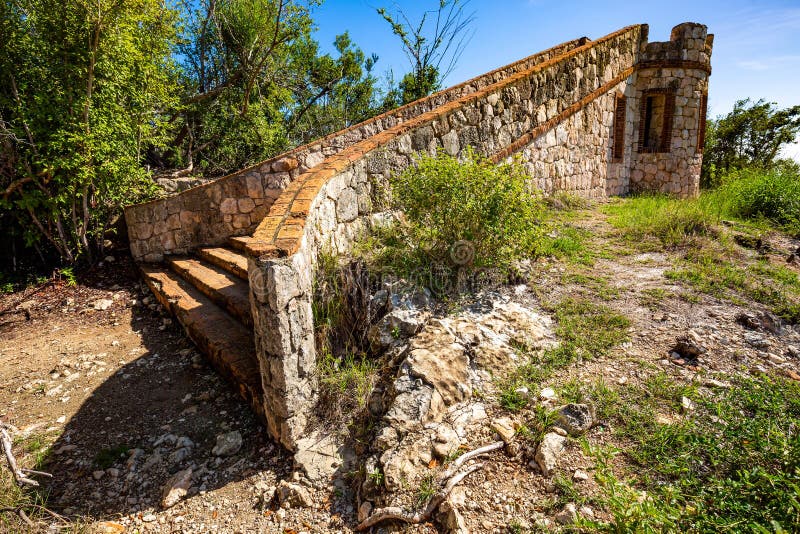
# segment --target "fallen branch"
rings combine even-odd
[[[18,486],[39,486],[38,482],[26,476],[28,474],[51,477],[51,474],[32,470],[19,468],[12,451],[12,441],[5,424],[0,419],[0,444],[5,454],[10,470],[15,481]]]
[[[471,466],[453,475],[446,483],[443,488],[432,497],[424,511],[413,514],[406,513],[400,507],[389,507],[376,510],[376,512],[357,526],[355,530],[360,531],[365,530],[383,521],[390,520],[402,521],[411,524],[418,524],[427,521],[454,488],[458,484],[470,474],[482,468],[485,465],[480,463]]]
[[[0,513],[12,512],[15,514],[29,526],[34,528],[34,524],[29,518],[25,512],[21,507],[13,508],[15,507],[4,507],[0,509]]]
[[[463,454],[454,460],[443,476],[443,480],[449,479],[466,462],[481,455],[500,449],[505,445],[505,441],[498,441]]]

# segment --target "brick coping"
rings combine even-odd
[[[268,259],[290,256],[299,250],[310,205],[327,181],[370,152],[387,144],[395,138],[435,119],[440,118],[469,103],[496,92],[518,81],[592,48],[645,25],[630,25],[594,41],[587,40],[584,44],[522,71],[517,72],[482,89],[463,96],[394,126],[355,144],[326,159],[323,163],[300,176],[286,187],[272,205],[268,214],[258,226],[251,237],[233,238],[240,243],[247,254],[255,258]],[[578,104],[585,105],[582,99]]]

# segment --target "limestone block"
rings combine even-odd
[[[225,198],[220,204],[219,208],[220,212],[226,215],[230,215],[238,212],[238,206],[236,198]]]
[[[336,202],[336,214],[338,222],[348,222],[352,221],[357,217],[359,212],[358,205],[358,196],[353,188],[347,187],[341,191]]]
[[[310,169],[318,165],[323,162],[325,158],[320,150],[317,150],[306,154],[302,164],[307,168]]]
[[[245,178],[245,186],[247,193],[248,197],[255,199],[260,199],[264,197],[264,188],[262,184],[261,176],[256,173],[249,173]]]
[[[168,216],[166,222],[166,226],[168,230],[175,230],[181,228],[181,219],[180,214],[172,214]]]
[[[252,199],[248,198],[240,198],[237,202],[239,212],[243,214],[247,214],[253,211],[255,207],[255,203]]]
[[[456,156],[460,151],[460,144],[459,140],[458,135],[454,129],[442,136],[441,140],[444,151],[448,154],[452,156]]]

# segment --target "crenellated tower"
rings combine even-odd
[[[710,60],[714,36],[708,33],[705,24],[683,23],[673,28],[669,42],[648,42],[644,34],[638,60],[630,83],[626,89],[626,122],[631,126],[630,149],[630,190],[658,191],[683,197],[691,197],[699,195],[699,188],[707,106],[708,82],[711,71]]]

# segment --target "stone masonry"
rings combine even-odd
[[[496,161],[519,156],[536,185],[546,191],[568,191],[591,197],[625,194],[633,190],[655,190],[687,197],[698,194],[704,113],[712,40],[703,25],[688,23],[676,26],[668,43],[647,43],[647,25],[630,26],[593,42],[585,38],[573,41],[382,116],[265,163],[169,199],[126,209],[133,255],[139,260],[159,260],[166,254],[185,251],[200,244],[229,241],[246,253],[255,344],[263,389],[263,407],[270,435],[292,450],[304,432],[307,417],[316,402],[316,357],[311,306],[314,266],[322,250],[345,254],[381,209],[380,198],[391,175],[413,165],[415,153],[443,151],[457,157],[468,147]]]

